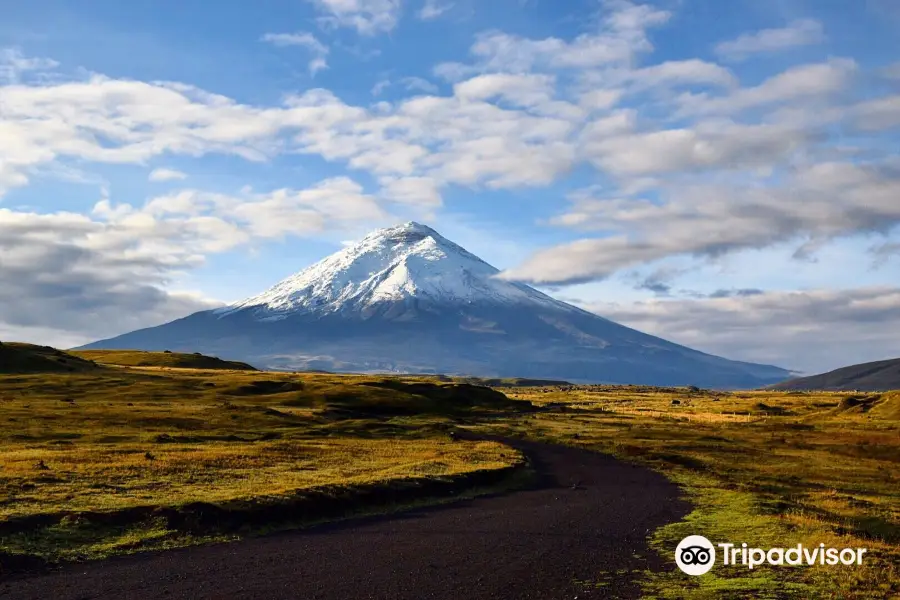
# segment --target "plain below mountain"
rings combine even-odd
[[[553,298],[526,285],[497,278],[499,270],[425,226],[414,222],[377,231],[258,295],[220,309],[200,312],[176,321],[90,344],[82,348],[131,348],[199,352],[229,356],[264,368],[284,370],[324,370],[337,372],[436,373],[496,378],[521,377],[591,383],[631,383],[655,385],[690,385],[725,388],[753,388],[787,379],[791,373],[779,367],[727,360],[636,331]]]

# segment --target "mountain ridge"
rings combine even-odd
[[[823,373],[804,377],[795,378],[770,386],[770,389],[783,390],[863,391],[886,391],[900,389],[900,358],[869,362],[846,366]]]
[[[758,387],[787,379],[791,373],[776,366],[731,361],[645,334],[553,298],[526,285],[496,277],[498,269],[422,224],[412,222],[372,232],[357,242],[284,279],[263,292],[221,308],[197,313],[159,326],[88,344],[85,349],[113,348],[168,349],[227,355],[263,368],[290,370],[316,369],[340,372],[436,373],[485,377],[522,377],[590,383],[637,383],[657,385],[697,385],[707,387]]]

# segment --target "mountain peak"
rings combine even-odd
[[[523,284],[504,281],[495,277],[497,269],[422,223],[411,221],[399,225],[373,231],[358,242],[287,278],[263,293],[219,310],[221,316],[248,309],[259,319],[276,320],[302,314],[356,314],[362,318],[385,307],[401,307],[391,312],[410,318],[415,311],[426,305],[516,304],[523,303],[567,306]]]
[[[396,231],[412,233],[421,233],[425,235],[439,235],[434,229],[418,222],[414,221],[410,221],[393,227],[387,228],[382,231]]]
[[[400,244],[412,244],[428,238],[432,238],[438,242],[448,241],[433,229],[420,223],[413,221],[408,222],[394,226],[373,231],[364,237],[362,241],[371,240],[384,240]]]
[[[421,223],[410,222],[374,232],[258,295],[216,311],[206,311],[160,326],[89,344],[88,348],[175,349],[217,354],[227,351],[239,358],[271,369],[318,369],[342,372],[440,373],[494,377],[522,377],[597,382],[744,387],[755,387],[785,379],[790,373],[776,367],[729,361],[638,332],[555,299],[523,284],[499,279],[497,269]]]

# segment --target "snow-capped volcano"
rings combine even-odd
[[[409,222],[398,226],[374,231],[358,242],[289,277],[262,293],[218,310],[217,314],[223,316],[250,308],[258,318],[275,320],[298,314],[319,314],[359,311],[361,316],[383,304],[416,302],[419,306],[482,303],[506,304],[535,303],[568,308],[573,308],[525,285],[494,278],[499,270],[445,238],[429,227],[415,222]]]
[[[757,387],[787,379],[791,373],[777,367],[726,360],[636,331],[557,300],[526,285],[496,278],[497,269],[424,225],[412,222],[395,227],[382,229],[286,279],[260,294],[218,310],[200,312],[160,326],[93,343],[84,348],[125,348],[198,352],[247,361],[261,368],[294,370],[311,369],[350,372],[436,373],[490,377],[522,377],[576,381],[717,387]]]

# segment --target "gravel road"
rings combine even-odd
[[[379,600],[548,600],[640,597],[632,572],[648,569],[668,569],[675,565],[655,557],[647,548],[646,537],[656,527],[680,519],[689,509],[676,487],[659,474],[600,454],[564,447],[509,440],[528,455],[541,477],[535,488],[389,516],[366,518],[232,543],[145,554],[65,567],[54,572],[0,580],[0,598],[7,600],[163,599],[168,600],[228,599]],[[605,579],[607,585],[591,586],[582,582]]]

